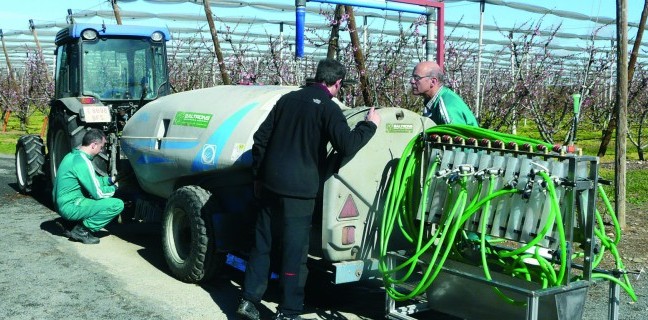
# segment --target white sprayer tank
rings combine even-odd
[[[250,185],[252,181],[251,170],[251,148],[253,144],[253,135],[280,97],[299,87],[267,86],[218,86],[211,88],[189,91],[163,97],[144,106],[127,123],[122,133],[121,146],[133,167],[140,185],[147,192],[167,199],[178,186],[185,184],[199,184],[208,178],[211,186],[224,187]],[[429,119],[409,110],[398,108],[376,108],[382,120],[373,138],[356,154],[350,159],[329,160],[322,195],[322,210],[315,213],[315,223],[321,221],[321,236],[312,239],[322,242],[310,248],[321,248],[320,254],[330,261],[340,261],[356,259],[366,259],[375,255],[385,190],[391,174],[408,142],[434,123]],[[341,106],[351,129],[365,117],[369,108],[357,108],[351,109]],[[332,152],[329,157],[336,158]]]
[[[122,133],[121,144],[122,150],[127,156],[135,172],[140,185],[146,192],[166,198],[174,191],[177,179],[200,174],[206,171],[243,169],[251,166],[251,149],[253,142],[253,134],[281,96],[299,88],[283,86],[218,86],[210,88],[182,92],[160,98],[142,107],[127,123]]]

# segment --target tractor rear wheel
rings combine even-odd
[[[15,159],[17,183],[19,191],[24,194],[31,192],[33,183],[44,176],[45,150],[44,144],[42,138],[37,135],[26,135],[21,137],[20,137],[16,145]]]
[[[173,275],[181,281],[192,283],[209,281],[216,270],[221,268],[225,262],[225,254],[216,252],[213,223],[211,217],[215,207],[211,193],[197,186],[186,186],[174,191],[167,202],[162,221],[162,243],[165,259]]]
[[[57,110],[50,113],[48,137],[48,150],[50,158],[50,169],[51,181],[55,181],[57,170],[63,158],[72,150],[81,145],[83,137],[90,128],[87,124],[81,121],[79,115],[75,114],[71,114],[67,111],[63,110]],[[100,176],[108,176],[108,165],[109,161],[107,152],[103,151],[93,158],[93,165],[95,170]]]

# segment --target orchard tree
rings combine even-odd
[[[634,80],[629,88],[628,111],[628,138],[637,150],[639,160],[645,161],[644,152],[648,146],[648,131],[646,127],[648,126],[648,72],[645,65],[638,65],[635,67]]]
[[[0,101],[20,120],[20,130],[26,131],[30,116],[37,111],[48,114],[48,104],[53,95],[54,84],[47,73],[48,69],[42,55],[34,51],[29,51],[27,60],[24,66],[24,70],[18,73],[14,81],[9,77],[1,80]]]

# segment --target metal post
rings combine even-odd
[[[620,286],[615,282],[609,280],[609,296],[608,319],[611,320],[619,320],[619,306]]]
[[[481,59],[483,43],[483,16],[485,8],[485,0],[481,0],[480,5],[480,19],[479,38],[479,42],[477,62],[477,70],[475,94],[476,97],[475,102],[475,117],[479,118],[480,113],[481,99]]]
[[[306,0],[295,0],[296,12],[296,43],[295,58],[303,58],[304,54],[304,39],[305,17],[305,10]]]
[[[391,315],[395,310],[395,300],[391,298],[391,297],[386,291],[385,294],[385,314],[387,315]],[[392,260],[396,259],[393,256],[387,255],[386,260],[386,262],[388,270],[392,270],[394,265],[394,261]],[[392,288],[394,287],[394,283],[392,283],[388,285]]]
[[[580,108],[581,94],[577,93],[576,93],[571,96],[573,97],[574,111],[573,130],[569,145],[573,146],[576,140],[578,121],[579,114],[580,112]]]
[[[527,315],[526,319],[529,320],[537,320],[538,318],[538,311],[539,297],[534,294],[534,295],[529,296],[527,300],[528,302],[527,311]]]
[[[425,45],[426,53],[426,61],[433,61],[435,55],[438,50],[435,50],[436,34],[436,25],[435,21],[433,21],[432,17],[432,13],[434,9],[430,8],[427,8],[428,12],[426,15],[427,29],[426,41]],[[442,69],[443,71],[443,66]]]
[[[284,37],[284,33],[283,35],[284,29],[284,22],[280,22],[280,26],[279,43],[279,58],[281,63],[283,63],[283,55]],[[283,77],[280,76],[279,79],[279,85],[283,85]]]
[[[368,31],[368,27],[367,16],[363,16],[363,39],[362,46],[363,52],[366,52],[367,48],[367,37],[368,37],[367,33]]]
[[[73,24],[75,23],[72,12],[72,9],[67,9],[68,16],[67,14],[66,20],[68,24]]]

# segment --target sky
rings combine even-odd
[[[0,10],[0,28],[4,30],[14,30],[28,28],[28,19],[33,19],[36,24],[60,21],[64,21],[68,8],[76,12],[84,10],[111,10],[110,0],[0,0],[2,10]],[[616,0],[507,0],[513,2],[532,4],[548,8],[578,12],[585,15],[615,17]],[[202,6],[191,3],[161,5],[149,2],[132,0],[124,1],[117,1],[121,9],[127,11],[147,11],[157,13],[168,12],[203,13]],[[508,8],[486,4],[484,15],[486,24],[513,25],[528,21],[531,15]],[[464,22],[479,23],[479,4],[468,1],[451,1],[446,3],[446,21],[457,21],[463,17]],[[643,5],[643,0],[628,0],[628,20],[638,22]],[[577,33],[589,31],[594,27],[595,23],[579,21],[564,26],[564,31]],[[545,20],[551,22],[558,21],[561,19],[549,15]],[[274,2],[294,3],[294,0],[269,0]],[[307,6],[319,6],[319,3],[308,3]],[[213,4],[219,0],[212,0]],[[382,1],[380,0],[367,0],[371,1]]]

